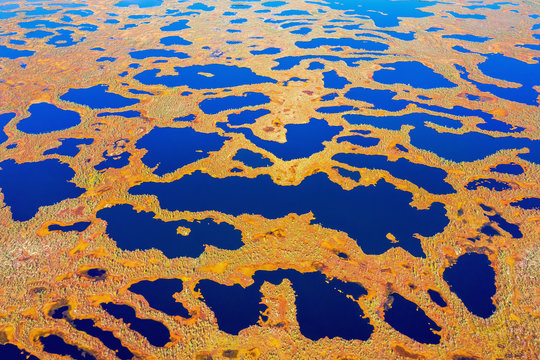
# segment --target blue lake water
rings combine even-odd
[[[102,154],[104,160],[95,166],[94,167],[96,170],[101,171],[112,168],[118,169],[127,166],[129,163],[129,159],[132,155],[128,152],[124,152],[118,155],[107,155],[107,151]]]
[[[427,292],[430,297],[431,300],[439,306],[441,307],[445,307],[447,306],[447,302],[444,299],[440,293],[435,290],[431,289],[428,289]]]
[[[96,32],[99,26],[92,24],[86,23],[82,23],[78,25],[71,24],[67,23],[60,23],[55,21],[47,20],[40,20],[39,19],[35,20],[27,21],[23,22],[19,22],[17,25],[23,29],[39,29],[44,28],[48,29],[77,28],[81,31]]]
[[[175,67],[176,75],[164,75],[158,76],[161,70],[157,69],[145,70],[133,77],[144,85],[152,85],[161,84],[170,87],[187,86],[193,89],[213,89],[238,86],[250,84],[273,83],[277,81],[268,77],[258,75],[249,68],[232,65],[216,64],[211,64],[207,65],[194,65],[183,67]]]
[[[261,154],[255,153],[249,150],[245,149],[239,149],[235,155],[232,159],[236,160],[241,162],[247,166],[254,168],[263,167],[267,167],[273,165],[273,162],[269,159],[265,157]]]
[[[470,3],[475,5],[462,6],[465,8],[471,9],[472,10],[481,8],[496,9],[501,9],[502,5],[513,5],[517,6],[520,4],[509,2],[507,2],[501,1],[490,4],[485,4],[481,1],[471,1]]]
[[[540,198],[530,197],[526,198],[519,200],[511,203],[512,206],[519,207],[523,209],[529,210],[536,209],[536,210],[540,209]]]
[[[228,286],[217,283],[211,280],[203,279],[197,283],[195,290],[200,292],[204,297],[204,301],[214,313],[216,317],[219,329],[229,334],[236,335],[242,330],[258,323],[262,312],[266,309],[265,305],[260,304],[262,295],[258,287],[252,286],[245,288],[238,284]]]
[[[75,173],[68,164],[59,161],[55,159],[49,159],[37,162],[31,162],[18,164],[11,159],[0,162],[0,187],[4,196],[4,202],[11,208],[12,218],[16,221],[25,221],[31,219],[38,211],[40,206],[52,205],[63,200],[80,196],[85,190],[76,186],[77,185],[69,181],[74,177]]]
[[[234,4],[229,7],[232,9],[250,9],[252,6],[251,5],[243,4]]]
[[[178,31],[190,28],[188,24],[189,20],[182,19],[175,22],[169,24],[163,27],[161,27],[161,31],[168,32]]]
[[[80,114],[74,111],[61,109],[52,104],[46,103],[36,103],[29,106],[28,111],[31,115],[28,117],[22,119],[17,125],[17,129],[25,133],[32,134],[40,134],[63,130],[76,126],[81,122]]]
[[[227,116],[227,120],[228,124],[235,126],[255,123],[256,119],[271,113],[269,110],[265,109],[249,110],[250,109],[236,113],[232,113]]]
[[[61,145],[55,148],[50,149],[43,152],[43,155],[50,155],[54,154],[72,157],[75,157],[81,150],[80,145],[89,145],[93,143],[95,139],[85,138],[60,138]]]
[[[128,290],[132,292],[143,296],[152,308],[171,316],[180,316],[184,318],[190,318],[189,312],[181,303],[176,301],[173,295],[182,291],[183,287],[183,282],[179,279],[158,279],[152,281],[144,280],[131,285]]]
[[[143,50],[138,50],[129,52],[130,57],[137,60],[155,57],[174,58],[181,59],[185,59],[190,57],[189,55],[183,52],[173,50],[165,49],[147,49]]]
[[[332,140],[334,136],[340,133],[343,128],[340,126],[330,126],[325,120],[312,118],[308,124],[291,124],[285,125],[287,140],[284,144],[274,141],[263,140],[253,134],[251,129],[243,127],[230,128],[226,124],[218,123],[217,126],[230,133],[241,133],[252,143],[257,146],[272,153],[278,157],[287,161],[300,158],[308,157],[325,149],[323,142]]]
[[[146,149],[147,153],[143,156],[142,160],[145,165],[151,168],[156,168],[152,171],[157,175],[161,176],[174,171],[186,165],[208,156],[210,152],[219,150],[223,146],[224,142],[230,138],[213,133],[203,133],[197,132],[191,128],[167,128],[155,127],[147,134],[137,141],[136,147],[140,149]],[[182,153],[182,157],[177,155]]]
[[[494,95],[501,98],[526,104],[531,105],[536,105],[537,103],[538,92],[537,92],[531,87],[522,86],[517,88],[504,87],[500,87],[496,85],[483,83],[474,80],[470,78],[469,73],[465,68],[460,65],[455,64],[455,67],[460,73],[461,78],[470,82],[477,87],[481,91],[489,92]]]
[[[115,4],[115,6],[120,7],[125,7],[136,6],[140,8],[147,8],[161,6],[163,2],[163,0],[121,0]]]
[[[263,6],[268,7],[275,8],[283,6],[287,4],[287,2],[283,1],[270,1],[260,4]]]
[[[196,119],[196,115],[192,114],[190,114],[188,115],[174,118],[173,121],[178,122],[190,122]]]
[[[211,219],[192,221],[183,220],[173,221],[165,221],[155,218],[155,213],[134,210],[132,206],[127,204],[122,204],[99,210],[95,216],[107,222],[106,232],[116,243],[119,248],[125,250],[145,250],[154,248],[162,251],[164,255],[170,258],[181,257],[189,257],[196,258],[204,252],[206,245],[211,245],[221,249],[236,250],[243,246],[242,233],[231,225],[226,223],[218,223]],[[189,234],[185,236],[177,233],[178,226],[190,229]]]
[[[224,97],[206,98],[199,103],[199,108],[206,114],[213,115],[226,110],[240,109],[246,107],[263,105],[269,103],[271,99],[265,94],[257,92],[244,92],[241,96],[233,95]]]
[[[129,349],[122,345],[122,341],[113,335],[115,334],[111,331],[104,330],[97,326],[95,324],[94,320],[90,319],[73,319],[72,322],[74,328],[100,340],[105,346],[115,352],[116,357],[122,360],[132,359],[134,355]]]
[[[267,271],[258,271],[253,277],[256,284],[262,281],[267,281],[275,285],[280,284],[285,277],[290,280],[296,295],[297,318],[302,335],[314,341],[327,337],[331,338],[338,337],[348,340],[368,340],[374,328],[360,307],[353,299],[357,300],[358,298],[367,294],[367,292],[362,285],[355,283],[346,283],[338,279],[329,279],[320,272],[302,273],[292,270],[278,270],[273,272]]]
[[[396,144],[395,147],[397,149],[403,152],[407,152],[406,153],[410,151],[404,146],[400,144]]]
[[[495,131],[509,133],[519,133],[526,129],[522,127],[512,125],[499,120],[494,119],[492,114],[476,109],[471,109],[460,106],[454,106],[451,108],[446,108],[435,105],[429,105],[421,103],[413,103],[417,106],[424,109],[437,112],[454,115],[460,117],[476,117],[480,118],[485,122],[475,125],[480,129],[488,131]]]
[[[281,186],[274,183],[268,175],[260,175],[253,179],[240,177],[214,178],[209,175],[197,171],[170,183],[144,183],[131,188],[129,192],[133,194],[155,194],[162,208],[172,211],[176,210],[199,211],[214,210],[237,216],[246,213],[260,214],[267,218],[273,219],[283,217],[290,213],[304,214],[311,211],[316,219],[311,222],[329,228],[344,231],[357,242],[366,254],[380,254],[394,247],[402,247],[415,256],[425,256],[419,240],[412,235],[418,233],[424,236],[432,236],[444,229],[448,222],[443,204],[435,202],[428,209],[419,210],[408,205],[412,199],[412,194],[398,190],[392,185],[381,179],[376,185],[365,187],[357,187],[347,192],[338,185],[330,181],[326,174],[318,173],[305,178],[299,186]],[[390,232],[400,241],[392,243],[385,235]],[[374,208],[358,204],[382,204]],[[387,221],[388,217],[393,218],[391,222]],[[392,216],[393,212],[400,216]]]
[[[425,113],[412,113],[399,116],[371,116],[356,114],[348,114],[343,116],[349,123],[354,125],[363,124],[370,125],[379,128],[393,130],[399,130],[404,125],[412,125],[416,127],[420,127],[427,123],[431,123],[450,128],[462,128],[462,123],[458,120],[449,118]]]
[[[4,143],[8,138],[8,137],[4,131],[4,127],[17,115],[14,113],[3,113],[5,114],[0,114],[0,144]]]
[[[312,340],[318,340],[325,337],[333,338],[338,337],[349,340],[355,339],[362,340],[368,340],[374,329],[369,320],[355,301],[347,296],[357,299],[367,293],[360,284],[343,282],[337,279],[327,279],[325,275],[318,272],[306,273],[300,273],[294,270],[277,270],[275,271],[257,271],[253,277],[254,283],[245,288],[237,284],[233,285],[225,285],[209,280],[200,280],[195,289],[200,291],[204,298],[204,302],[211,308],[215,315],[220,329],[231,334],[237,334],[247,327],[256,325],[260,319],[266,319],[261,313],[267,309],[265,305],[260,304],[262,297],[260,288],[265,281],[275,285],[279,284],[286,278],[290,280],[296,295],[295,301],[297,310],[297,319],[302,335]]]
[[[92,278],[97,279],[103,279],[105,276],[106,278],[107,271],[103,269],[97,268],[91,268],[86,271],[86,275],[87,275]]]
[[[352,83],[345,78],[345,77],[338,75],[336,71],[332,70],[327,72],[323,72],[323,77],[324,87],[328,89],[342,89],[347,85]]]
[[[43,30],[33,30],[35,31],[30,31],[25,34],[25,38],[30,39],[34,39],[34,38],[38,39],[42,39],[49,36],[54,35],[54,32],[47,31]]]
[[[458,86],[430,68],[417,61],[399,61],[399,62],[380,64],[385,68],[380,70],[375,71],[373,75],[373,80],[386,84],[395,84],[397,83],[410,85],[415,88],[425,89],[440,88],[450,88]]]
[[[36,51],[28,50],[23,50],[12,48],[10,48],[4,45],[0,45],[0,58],[16,59],[19,58],[24,57],[28,57],[32,56],[35,52]]]
[[[303,55],[299,56],[287,56],[279,58],[274,58],[273,61],[279,63],[271,69],[274,70],[289,70],[300,64],[304,60],[318,59],[333,62],[337,62],[342,61],[346,63],[349,67],[357,67],[359,61],[368,61],[376,59],[375,57],[361,56],[363,57],[344,57],[329,55]]]
[[[106,347],[114,351],[116,356],[117,357],[122,360],[132,359],[134,356],[128,348],[124,347],[119,339],[115,337],[113,332],[104,330],[94,324],[96,323],[91,319],[75,319],[71,317],[69,306],[63,306],[53,310],[50,316],[56,319],[64,319],[77,330],[84,332],[89,335],[100,340]]]
[[[373,108],[391,111],[399,111],[405,109],[409,104],[413,104],[423,109],[463,117],[480,117],[484,122],[477,125],[479,129],[490,131],[508,132],[521,132],[525,129],[523,127],[515,126],[493,118],[493,115],[483,111],[470,109],[460,106],[455,106],[449,108],[404,100],[394,100],[393,97],[398,94],[390,90],[382,90],[356,87],[349,90],[345,95],[346,98],[353,100],[361,101],[373,104]],[[456,128],[461,127],[460,121],[429,114],[425,113],[412,113],[397,117],[395,116],[382,116],[378,118],[371,116],[357,115],[348,117],[361,119],[374,126],[379,123],[390,121],[394,123],[401,119],[404,124],[415,125],[418,129],[420,122],[414,118],[421,120],[428,121],[447,127]],[[383,128],[394,129],[399,129],[398,125],[393,125],[393,127],[388,127],[391,125],[382,125]]]
[[[160,43],[166,46],[177,45],[187,46],[192,44],[192,42],[185,39],[179,36],[168,36],[160,39]]]
[[[71,89],[66,93],[60,96],[60,99],[66,101],[88,106],[93,109],[116,108],[120,108],[130,106],[139,103],[140,99],[127,98],[115,93],[109,91],[109,85],[101,84],[89,88],[75,89]]]
[[[484,224],[480,229],[480,231],[481,233],[490,237],[501,235],[499,231],[494,228],[488,223],[489,224]],[[479,239],[478,235],[476,238],[470,238],[470,240],[474,242],[475,241]]]
[[[315,110],[318,112],[324,114],[328,114],[341,113],[359,110],[359,109],[353,106],[347,105],[340,105],[336,106],[330,106],[320,107]]]
[[[337,140],[338,143],[347,142],[353,145],[364,147],[370,147],[375,146],[379,144],[380,140],[379,138],[369,137],[358,135],[350,135],[352,136],[347,136],[339,137]]]
[[[279,48],[273,47],[269,47],[261,50],[251,50],[250,53],[254,55],[273,55],[277,54],[281,52],[281,49]]]
[[[312,30],[312,29],[308,27],[302,27],[289,32],[292,34],[306,35],[309,34]]]
[[[81,349],[74,345],[70,344],[66,342],[58,335],[51,334],[39,337],[39,341],[43,346],[43,350],[48,353],[55,354],[62,356],[69,356],[75,360],[94,360],[97,358],[89,353]]]
[[[462,53],[475,53],[484,56],[486,59],[478,65],[478,69],[484,74],[494,78],[520,84],[520,87],[514,88],[500,87],[496,85],[482,83],[469,78],[469,73],[463,66],[455,64],[456,69],[460,72],[460,76],[464,79],[469,81],[483,91],[491,92],[494,95],[506,99],[530,105],[538,105],[537,98],[539,94],[533,87],[540,84],[540,80],[530,74],[537,73],[540,69],[540,62],[537,57],[533,63],[526,62],[498,53],[477,53],[459,46],[454,46],[453,49]]]
[[[518,44],[514,46],[516,47],[520,47],[529,49],[534,50],[540,51],[540,44]]]
[[[376,32],[383,33],[397,39],[405,41],[411,41],[413,40],[417,37],[415,36],[416,32],[412,31],[407,32],[403,32],[388,30],[381,30],[377,29]]]
[[[457,162],[467,162],[481,159],[493,154],[500,150],[507,149],[528,149],[529,152],[517,155],[519,158],[530,161],[534,163],[540,163],[540,141],[522,137],[493,137],[482,133],[474,132],[468,132],[463,134],[441,133],[431,128],[425,127],[418,127],[409,131],[410,143],[417,148],[431,151],[443,158]]]
[[[322,63],[318,61],[312,61],[307,69],[310,70],[318,70],[326,68],[324,67],[326,66]]]
[[[19,322],[15,337],[0,328],[0,359],[74,358],[79,359],[159,357],[208,359],[276,356],[310,358],[361,356],[350,349],[391,337],[379,357],[477,359],[492,353],[479,324],[507,319],[510,309],[502,295],[517,279],[499,274],[506,256],[515,257],[533,240],[540,199],[534,192],[536,165],[540,163],[540,143],[536,121],[540,96],[540,16],[530,4],[476,1],[453,4],[432,0],[169,0],[115,0],[103,6],[90,1],[0,0],[0,84],[7,98],[0,119],[0,187],[5,226],[71,258],[71,276],[58,284],[77,291],[63,295],[43,284],[30,286],[21,296],[38,303],[55,294],[53,309],[43,314],[46,327],[32,340],[16,337],[29,332],[28,321]],[[123,271],[106,257],[93,256],[103,240],[120,258],[151,261]],[[528,357],[529,347],[498,345],[499,358]],[[92,311],[75,299],[105,292],[112,296]],[[16,269],[35,268],[34,250],[16,255]],[[280,349],[253,340],[253,335],[279,335]],[[468,349],[454,334],[482,334]],[[441,264],[440,271],[421,271],[412,263]],[[444,316],[453,313],[465,315],[450,330]],[[88,249],[68,254],[74,242],[91,243]],[[513,333],[511,322],[499,328],[499,339]],[[298,239],[307,243],[300,255],[289,242]],[[374,256],[384,254],[399,260],[384,265]],[[281,297],[288,293],[295,306],[286,309]],[[210,326],[223,333],[204,339]],[[271,299],[263,297],[262,287],[271,290]],[[461,250],[454,254],[445,250],[450,245]],[[53,260],[49,273],[58,273]]]
[[[359,182],[361,176],[359,171],[353,171],[339,167],[334,167],[338,172],[340,176]]]
[[[314,49],[323,46],[343,46],[350,47],[351,49],[371,51],[385,51],[390,47],[386,44],[370,40],[361,40],[350,38],[315,38],[308,41],[297,41],[295,44],[298,48],[303,49]]]
[[[292,16],[311,15],[308,11],[302,10],[296,10],[293,9],[289,10],[284,10],[278,13],[275,13],[274,16]]]
[[[320,98],[320,101],[331,101],[339,97],[339,94],[335,93],[332,93],[324,95]]]
[[[97,59],[96,58],[96,62],[113,62],[117,60],[117,58],[111,57],[101,57]]]
[[[135,89],[129,89],[128,91],[133,94],[138,95],[153,95],[155,94],[147,91]]]
[[[99,117],[114,116],[118,116],[128,118],[134,118],[141,117],[141,113],[139,111],[131,110],[126,110],[128,111],[112,112],[106,112],[100,113],[96,116]]]
[[[94,11],[87,9],[83,9],[85,10],[68,10],[64,12],[64,14],[77,15],[82,17],[86,17],[90,16],[94,14]],[[72,5],[71,3],[70,5]],[[74,3],[73,5],[75,5]]]
[[[537,60],[531,63],[523,61],[498,53],[481,54],[486,57],[485,61],[478,64],[478,69],[484,74],[491,77],[511,82],[518,83],[525,87],[529,86],[540,85],[540,79],[530,75],[540,71],[540,61]]]
[[[51,37],[47,40],[46,44],[53,45],[58,48],[59,47],[67,47],[75,45],[82,42],[87,38],[83,37],[78,41],[74,40],[72,35],[76,32],[71,30],[61,29],[56,30],[56,35]]]
[[[399,111],[405,109],[409,103],[407,100],[392,100],[396,93],[390,90],[384,90],[374,89],[359,87],[355,87],[350,89],[344,96],[349,99],[363,101],[372,104],[374,108],[390,111]]]
[[[40,360],[36,357],[25,350],[20,348],[13,344],[6,343],[4,344],[0,344],[0,352],[5,359],[16,360]]]
[[[452,11],[446,11],[454,17],[460,19],[473,19],[482,20],[486,19],[486,16],[481,14],[467,14],[459,13]]]
[[[289,86],[287,85],[291,82],[303,82],[305,83],[309,80],[307,79],[302,79],[297,77],[293,77],[283,83],[284,86]]]
[[[440,331],[441,327],[437,325],[434,321],[427,316],[424,311],[415,303],[405,298],[398,293],[394,293],[389,296],[391,302],[390,307],[384,311],[384,318],[387,323],[391,325],[394,329],[418,342],[425,344],[439,344],[441,337],[433,331]]]
[[[378,169],[387,171],[393,176],[397,178],[407,180],[428,191],[435,194],[446,194],[455,193],[453,187],[444,180],[448,174],[443,170],[436,167],[430,167],[426,165],[413,163],[403,157],[395,161],[389,161],[387,157],[382,155],[347,154],[341,153],[333,156],[333,160],[352,166],[359,168]]]
[[[517,239],[522,238],[523,238],[523,235],[518,225],[511,223],[504,219],[501,215],[497,214],[491,215],[486,214],[490,221],[497,223],[500,228],[505,231],[509,233],[512,237]]]
[[[488,318],[495,312],[496,308],[491,298],[496,294],[495,279],[495,272],[491,266],[491,263],[486,255],[472,252],[460,256],[457,260],[455,264],[444,270],[443,277],[450,287],[450,290],[456,294],[462,301],[466,308],[475,315],[484,318]]]
[[[324,6],[334,9],[347,11],[348,13],[368,18],[373,21],[374,25],[381,28],[399,26],[400,22],[400,18],[420,18],[434,15],[427,10],[422,10],[422,8],[433,5],[437,2],[431,1],[409,0],[401,0],[397,1],[387,0],[367,0],[360,2],[353,0],[321,0],[319,3]]]
[[[81,222],[77,222],[71,225],[61,225],[55,224],[49,225],[48,230],[51,231],[56,231],[67,232],[72,231],[81,232],[86,230],[91,223],[91,222],[87,221],[83,221]]]
[[[506,182],[498,181],[494,179],[481,178],[481,179],[474,180],[465,185],[465,188],[469,190],[476,190],[479,188],[486,188],[490,190],[499,191],[507,190],[512,189],[512,186]]]
[[[467,41],[470,42],[478,42],[482,43],[494,39],[489,37],[485,37],[469,34],[451,34],[449,35],[442,35],[442,38],[454,39]]]
[[[504,173],[504,174],[519,175],[525,172],[522,166],[516,163],[511,162],[513,163],[503,164],[499,164],[491,168],[490,169],[491,172]]]
[[[232,24],[239,24],[246,23],[247,21],[247,19],[243,18],[236,18],[238,19],[234,19],[229,22]]]
[[[189,8],[187,9],[196,10],[208,11],[212,11],[216,8],[213,6],[209,6],[203,3],[194,3],[186,8]]]
[[[122,305],[108,302],[110,303],[101,303],[101,307],[108,313],[117,319],[121,320],[133,330],[145,337],[151,345],[158,347],[162,347],[171,341],[169,329],[162,323],[156,320],[137,317],[134,309],[127,305]]]

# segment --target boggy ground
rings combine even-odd
[[[6,352],[16,346],[41,359],[57,358],[56,352],[99,358],[185,358],[472,359],[537,358],[538,352],[537,249],[539,210],[511,205],[524,198],[538,198],[539,165],[538,90],[539,5],[532,1],[440,4],[413,0],[397,8],[389,1],[343,2],[324,0],[315,3],[296,0],[279,2],[118,0],[62,4],[10,1],[0,4],[0,89],[1,93],[0,138],[1,237],[0,342]],[[147,235],[152,248],[127,249],[108,227],[128,225],[133,212],[164,232],[162,238],[209,243],[202,253],[166,257],[158,235],[130,229],[138,245]],[[335,300],[335,313],[351,310],[364,332],[336,332],[325,319],[312,320],[315,328],[305,329],[310,301],[301,279],[325,277],[331,284],[307,289]],[[160,300],[149,299],[128,289],[135,283],[165,278],[181,279]],[[191,203],[166,192],[167,188],[203,177],[214,195],[208,199],[199,183],[197,196],[182,188]],[[235,294],[218,306],[200,296],[205,283]],[[468,292],[452,281],[452,274],[473,259]],[[244,148],[269,160],[255,168],[233,158]],[[120,204],[128,212],[121,222],[98,215]],[[163,311],[173,297],[190,314],[169,315]],[[491,171],[498,165],[516,163],[524,170],[515,174]],[[242,236],[231,243],[212,230],[224,228]],[[149,339],[137,324],[158,328],[162,338]],[[80,319],[92,319],[100,330],[75,329]],[[376,219],[350,231],[357,215]],[[437,291],[448,306],[442,307],[430,299],[429,289]],[[225,324],[231,311],[252,316]],[[372,157],[364,167],[346,153]],[[355,197],[378,190],[388,198]],[[124,321],[111,304],[124,305]],[[397,298],[403,318],[390,309]],[[245,309],[225,304],[234,297]],[[54,122],[43,109],[54,109]],[[416,304],[422,311],[413,311],[406,301]],[[348,284],[333,287],[331,278]],[[251,116],[243,110],[264,109]],[[356,202],[334,203],[343,197]],[[493,181],[504,187],[485,187]],[[248,192],[261,198],[245,199]]]

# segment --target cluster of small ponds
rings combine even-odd
[[[288,279],[295,293],[296,316],[302,335],[314,341],[327,337],[331,338],[338,337],[348,340],[369,340],[375,328],[356,301],[369,293],[361,284],[327,277],[320,272],[301,273],[295,270],[281,269],[273,271],[257,271],[253,276],[253,283],[246,287],[236,284],[228,285],[210,280],[199,280],[194,290],[200,293],[204,302],[214,313],[219,329],[231,335],[236,335],[251,326],[261,326],[267,319],[264,313],[267,307],[262,302],[261,285],[266,282],[277,285]],[[477,316],[487,318],[496,310],[491,299],[495,292],[494,280],[495,274],[486,255],[469,253],[458,258],[457,263],[446,269],[443,276],[453,292],[461,297],[467,309]],[[419,306],[396,291],[388,296],[384,320],[397,331],[421,343],[428,344],[438,344],[441,338],[438,333],[441,329]],[[144,280],[131,285],[128,290],[143,297],[151,308],[169,315],[189,319],[192,313],[172,296],[185,290],[181,279],[162,278],[152,281]],[[162,347],[171,341],[170,329],[159,321],[139,316],[131,306],[104,301],[99,306],[113,317],[125,323],[129,328],[143,336],[152,346]],[[132,359],[133,355],[112,332],[102,329],[90,318],[79,319],[72,317],[69,304],[52,308],[49,317],[65,320],[75,329],[98,339],[121,359]],[[39,338],[47,352],[81,358],[92,355],[66,342],[58,335],[46,335]],[[429,288],[427,293],[434,303],[441,308],[447,307],[447,303],[438,291]],[[102,278],[105,273],[103,269],[90,269],[94,274],[94,278]]]
[[[157,48],[135,49],[126,54],[132,62],[120,78],[129,75],[143,88],[157,85],[173,89],[181,88],[187,100],[197,90],[212,90],[196,105],[204,115],[216,118],[214,132],[199,132],[190,126],[197,114],[179,114],[168,127],[155,126],[133,142],[136,149],[145,151],[141,161],[157,178],[129,188],[129,195],[154,195],[163,210],[196,212],[215,211],[234,216],[257,214],[272,220],[292,214],[312,214],[311,224],[345,232],[367,255],[378,255],[398,246],[415,257],[427,257],[417,235],[431,237],[444,232],[450,220],[444,203],[435,201],[423,210],[410,205],[414,195],[383,179],[370,186],[358,186],[346,191],[322,170],[305,177],[298,185],[277,185],[268,173],[246,178],[242,169],[270,169],[277,162],[309,158],[324,151],[329,143],[352,145],[354,150],[334,154],[330,161],[340,176],[358,182],[364,170],[382,170],[433,195],[449,195],[465,191],[505,191],[517,188],[516,182],[494,178],[500,174],[518,177],[527,170],[526,163],[540,164],[540,140],[528,138],[526,130],[474,107],[455,106],[451,108],[435,105],[423,90],[456,88],[458,84],[417,60],[386,61],[393,55],[389,41],[414,41],[417,33],[390,30],[404,19],[434,16],[427,8],[438,2],[411,0],[396,6],[389,0],[344,1],[320,0],[319,15],[331,9],[371,20],[378,29],[369,29],[356,22],[336,19],[323,26],[328,37],[307,38],[318,20],[302,17],[315,15],[301,10],[281,10],[287,1],[233,2],[225,15],[233,26],[248,22],[240,13],[256,7],[255,13],[273,15],[264,19],[300,38],[293,45],[307,55],[287,56],[279,46],[252,47],[251,56],[271,57],[273,72],[290,71],[304,63],[309,71],[319,75],[326,92],[315,109],[321,118],[310,118],[306,123],[285,125],[286,142],[269,141],[256,135],[253,125],[271,113],[272,95],[257,90],[227,95],[233,88],[252,85],[285,86],[312,81],[296,77],[283,82],[227,60],[205,65],[179,63],[172,73],[156,67],[140,70],[142,60],[155,58],[155,64],[190,59],[195,42],[180,35],[190,27],[191,16],[216,11],[214,6],[196,2],[187,7],[186,13],[168,9],[163,17],[181,17],[162,26]],[[9,157],[0,162],[0,189],[14,221],[22,222],[32,220],[40,208],[79,197],[88,190],[73,183],[75,172],[69,164],[69,158],[76,158],[83,148],[95,145],[93,137],[64,137],[65,131],[83,126],[77,105],[96,110],[99,118],[120,117],[127,120],[142,118],[137,106],[154,92],[132,88],[125,97],[103,83],[88,87],[74,87],[59,96],[57,105],[46,101],[29,103],[24,118],[12,112],[0,114],[0,144],[6,143],[6,150],[17,148],[3,129],[14,120],[18,131],[31,136],[58,133],[59,146],[43,151],[44,160],[18,163]],[[233,335],[266,321],[261,285],[266,282],[276,285],[287,279],[294,290],[298,324],[302,335],[311,340],[338,337],[348,340],[368,340],[375,328],[356,300],[369,292],[360,284],[328,278],[321,272],[302,273],[287,268],[272,271],[256,271],[252,285],[224,284],[211,280],[200,280],[195,287],[215,316],[219,329]],[[168,258],[199,258],[209,245],[226,252],[241,249],[246,235],[232,225],[209,217],[195,220],[162,220],[152,211],[137,211],[131,204],[123,203],[96,210],[96,221],[106,222],[105,231],[122,251],[158,249]],[[17,4],[0,5],[0,20],[26,15],[18,24],[22,32],[9,35],[11,40],[0,48],[1,60],[26,60],[39,54],[26,46],[28,40],[43,39],[47,45],[58,47],[77,46],[87,37],[75,37],[72,28],[89,36],[104,26],[118,26],[121,31],[148,23],[151,15],[130,15],[134,23],[122,24],[114,12],[100,24],[73,22],[73,17],[88,18],[94,14],[81,2],[80,9],[68,4],[54,4],[54,9],[21,10]],[[481,53],[467,47],[492,41],[492,37],[456,33],[439,35],[442,40],[466,42],[451,48],[455,55],[474,54],[482,59],[476,68],[483,76],[516,84],[513,88],[477,81],[465,67],[454,63],[459,78],[482,92],[520,104],[537,107],[540,79],[529,74],[540,73],[540,58],[530,63],[498,53]],[[473,251],[461,255],[443,271],[443,280],[472,315],[488,319],[495,311],[496,274],[487,255]],[[423,344],[439,344],[441,327],[415,303],[396,292],[389,293],[383,319],[397,331]],[[498,164],[485,171],[483,177],[472,179],[460,190],[448,182],[446,170],[414,161],[407,154],[410,147],[431,152],[450,162],[473,162],[509,149],[521,150],[514,161]],[[132,284],[128,290],[143,297],[151,308],[170,316],[191,317],[190,310],[172,296],[185,290],[181,279],[165,278]],[[132,306],[105,301],[100,308],[148,340],[152,346],[162,347],[171,341],[170,329],[159,321],[139,316]],[[238,165],[230,176],[223,178],[198,170],[166,183],[160,179],[221,150],[229,140],[240,135],[251,147],[237,149],[231,158]],[[50,314],[54,319],[67,321],[73,328],[98,339],[121,359],[133,359],[133,353],[110,331],[99,328],[94,320],[72,318],[67,304]],[[479,241],[481,234],[490,237],[509,234],[513,239],[524,238],[519,225],[508,221],[492,207],[479,205],[488,221],[470,241]],[[395,144],[402,156],[396,159],[386,155],[361,153],[381,145],[381,137],[357,126],[396,132],[408,125],[409,144]],[[345,64],[352,72],[360,63],[385,59],[371,77],[378,87],[357,86],[343,73],[330,67],[335,63]],[[95,356],[55,335],[40,336],[44,351],[77,359],[91,359]],[[129,167],[134,157],[128,150],[112,155],[106,150],[93,168],[100,172]],[[163,0],[119,0],[115,7],[146,9],[163,5]],[[86,220],[67,225],[50,224],[48,230],[54,232],[83,232],[94,223]],[[509,206],[526,211],[540,209],[540,198],[526,197],[511,202]],[[13,344],[0,345],[0,351],[14,358],[36,358]],[[391,85],[408,85],[420,94],[415,101],[401,98]],[[448,307],[448,301],[434,288],[425,291],[437,307]],[[94,47],[97,63],[114,63],[118,57],[102,56],[108,50]],[[449,17],[482,21],[486,17],[447,11]],[[105,279],[108,271],[98,268],[87,271],[88,278]],[[511,3],[468,5],[469,11],[482,7],[498,9]],[[475,131],[460,132],[470,118],[479,119]],[[324,116],[340,115],[348,128],[328,121]],[[222,60],[223,53],[209,47],[201,47],[213,58]],[[60,21],[43,20],[39,17],[57,13],[64,15]],[[360,109],[386,111],[384,116],[365,115]],[[409,106],[416,106],[416,112],[395,115]],[[312,53],[329,47],[334,55]],[[350,56],[341,54],[345,48],[357,51]],[[471,103],[479,99],[478,95],[466,94]],[[433,27],[425,31],[437,33],[445,29]],[[189,229],[187,235],[179,234],[178,227]],[[325,105],[337,99],[347,104]],[[515,44],[534,49],[538,44]],[[233,34],[242,30],[230,28],[226,32]],[[329,35],[337,31],[350,37]],[[387,238],[390,232],[398,241]],[[241,44],[231,40],[228,45]]]

